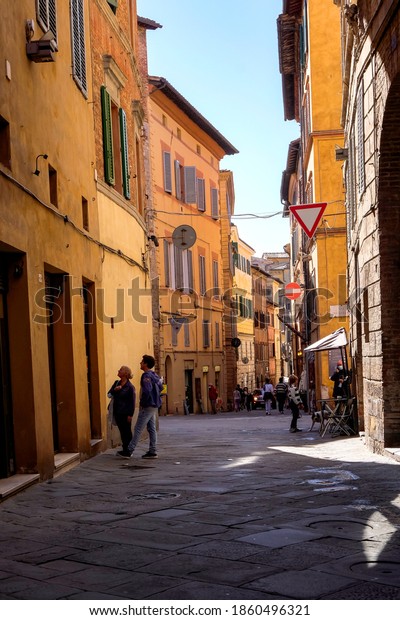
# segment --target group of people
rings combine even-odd
[[[120,432],[122,447],[117,453],[121,457],[128,458],[132,456],[144,429],[147,428],[149,436],[149,448],[142,458],[152,459],[157,458],[157,441],[156,418],[161,405],[161,394],[163,387],[162,379],[154,372],[155,360],[151,355],[143,355],[140,365],[142,372],[140,387],[139,414],[132,434],[132,421],[136,404],[136,391],[130,380],[133,376],[131,369],[127,366],[121,366],[117,374],[119,379],[114,382],[108,393],[112,407],[112,413],[113,419]],[[291,425],[289,430],[293,433],[302,431],[296,425],[304,405],[300,395],[297,376],[292,374],[287,385],[281,376],[275,387],[267,377],[263,389],[266,415],[270,415],[275,399],[280,413],[284,414],[284,408],[286,401],[292,413]],[[238,412],[244,407],[250,412],[253,404],[253,395],[246,387],[242,389],[238,383],[233,393],[234,412]],[[339,359],[335,372],[330,378],[334,383],[333,398],[342,398],[346,396],[347,384],[348,379],[345,375],[342,363]],[[218,392],[214,385],[209,385],[209,397],[213,414],[217,413]]]
[[[136,393],[134,385],[130,381],[133,376],[131,369],[127,366],[121,366],[117,374],[119,379],[114,382],[108,393],[112,407],[112,414],[121,436],[122,449],[117,452],[118,457],[128,458],[132,456],[144,429],[147,428],[149,436],[149,449],[141,458],[152,459],[157,458],[157,442],[156,419],[161,403],[161,393],[163,386],[161,378],[154,372],[155,360],[151,355],[143,355],[140,365],[142,372],[140,383],[139,413],[133,432],[131,427],[136,404]]]
[[[304,408],[303,402],[300,396],[298,385],[298,377],[295,375],[290,375],[288,384],[285,383],[283,377],[280,377],[278,382],[275,388],[268,377],[263,387],[263,394],[265,405],[265,414],[270,416],[272,408],[277,404],[279,413],[283,414],[286,402],[292,413],[292,418],[290,426],[290,432],[299,432],[302,430],[297,427],[297,421],[300,416],[300,409]],[[248,392],[247,388],[241,388],[238,384],[233,392],[234,411],[237,412],[242,408],[244,403],[248,411],[252,410],[253,397],[252,393]]]

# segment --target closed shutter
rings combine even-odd
[[[184,167],[184,182],[185,188],[184,186],[185,196],[185,202],[189,204],[196,204],[196,168],[193,166]]]
[[[111,185],[115,185],[115,177],[114,160],[112,136],[111,100],[111,98],[105,87],[103,85],[101,88],[102,124],[103,130],[103,144],[104,168],[105,182]]]
[[[74,79],[84,94],[87,95],[86,65],[85,54],[84,14],[83,7],[83,0],[71,0],[71,19],[72,41],[72,71]]]
[[[183,253],[181,249],[175,246],[174,245],[175,268],[175,289],[183,289],[184,284],[183,279]]]
[[[189,292],[193,292],[194,288],[193,269],[193,263],[192,250],[187,250],[187,258],[188,278],[188,282]]]
[[[126,112],[121,108],[119,109],[120,129],[121,151],[122,172],[123,188],[124,197],[129,200],[131,196],[130,191],[130,178],[129,157],[128,140],[127,127]]]
[[[208,320],[204,320],[203,323],[203,347],[207,349],[210,345],[210,323]]]
[[[218,219],[219,217],[219,194],[218,189],[212,187],[211,192],[211,215],[213,219]]]
[[[171,163],[171,156],[170,152],[163,151],[162,155],[163,159],[164,184],[164,190],[169,193],[172,193],[172,186]]]
[[[171,284],[170,279],[170,268],[169,251],[169,247],[170,245],[168,241],[164,239],[164,271],[165,283],[165,287],[169,288]]]
[[[181,165],[179,161],[180,160],[175,160],[174,164],[175,178],[175,184],[176,196],[178,200],[182,200],[182,193],[181,172]]]
[[[200,178],[197,178],[197,206],[199,211],[205,212],[206,208],[205,199],[205,180]]]

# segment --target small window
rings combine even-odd
[[[201,155],[201,147],[198,143],[196,146],[196,151],[198,155]]]
[[[88,202],[83,196],[82,198],[82,223],[84,230],[89,231],[89,219],[88,206]]]
[[[177,131],[177,137],[180,141],[182,137],[181,130],[178,126]]]
[[[11,156],[10,133],[10,129],[9,124],[4,118],[0,116],[0,163],[9,169],[11,169]]]
[[[57,176],[57,172],[49,163],[48,169],[49,181],[50,203],[58,208],[58,197]]]
[[[213,295],[215,296],[219,296],[220,292],[219,287],[219,263],[217,260],[213,260]]]
[[[220,348],[220,325],[217,321],[215,324],[215,346],[216,348]]]
[[[189,347],[190,345],[190,325],[188,321],[184,323],[184,345],[185,347]]]

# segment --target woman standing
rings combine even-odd
[[[133,376],[131,370],[128,366],[121,366],[118,372],[119,380],[115,381],[113,385],[110,389],[108,395],[113,398],[113,413],[121,436],[122,450],[117,452],[118,456],[130,457],[130,453],[128,446],[132,438],[131,423],[135,408],[136,394],[135,389],[130,380]]]
[[[288,390],[289,406],[292,412],[292,418],[290,428],[290,432],[294,433],[303,430],[297,428],[297,421],[299,417],[299,408],[303,408],[303,405],[298,388],[298,377],[295,375],[289,375],[289,386]]]

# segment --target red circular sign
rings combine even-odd
[[[299,298],[302,293],[302,290],[299,284],[295,282],[290,282],[292,283],[288,283],[285,287],[285,295],[288,299],[293,300]]]

